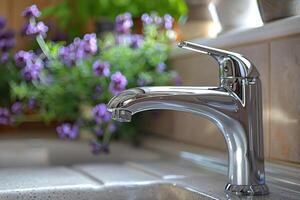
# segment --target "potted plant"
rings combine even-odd
[[[86,34],[81,38],[77,37],[71,43],[61,42],[54,42],[46,39],[48,28],[43,22],[38,20],[41,13],[36,6],[32,5],[23,11],[23,16],[29,20],[25,30],[26,35],[34,37],[38,43],[39,49],[35,50],[22,50],[15,53],[13,62],[8,57],[1,67],[5,76],[4,82],[6,86],[5,91],[9,94],[0,106],[0,124],[12,125],[16,122],[24,122],[28,117],[28,111],[33,111],[35,119],[47,122],[55,121],[62,123],[55,129],[61,138],[77,139],[86,129],[91,139],[91,145],[93,153],[108,152],[108,145],[115,132],[119,132],[118,137],[126,137],[134,131],[123,131],[125,127],[110,120],[110,114],[106,109],[106,104],[110,98],[128,87],[155,85],[176,84],[179,80],[178,75],[167,66],[167,61],[173,39],[171,15],[157,23],[150,14],[143,17],[143,34],[136,34],[132,32],[133,23],[131,13],[125,13],[116,17],[115,32],[106,34],[103,38],[97,38],[96,33]],[[131,126],[131,130],[135,128]]]
[[[68,29],[68,32],[71,37],[77,36],[87,29],[95,31],[95,23],[98,24],[98,30],[101,32],[108,29],[109,30],[113,29],[113,25],[111,24],[117,16],[121,13],[129,12],[132,16],[132,18],[137,20],[145,13],[156,13],[160,16],[167,14],[171,15],[177,21],[184,21],[185,17],[187,13],[187,6],[184,0],[161,0],[158,5],[157,1],[131,0],[102,0],[98,1],[90,0],[79,0],[73,1],[69,0],[65,0],[60,3],[54,6],[47,8],[43,10],[43,16],[52,16],[57,19],[57,21],[61,29]]]

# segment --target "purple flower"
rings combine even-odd
[[[0,62],[3,63],[7,63],[9,59],[9,53],[7,52],[3,52],[1,56]]]
[[[31,97],[28,101],[28,104],[27,105],[29,110],[32,110],[36,108],[37,107],[37,103],[36,99],[32,98]]]
[[[111,123],[108,125],[108,129],[110,133],[114,133],[117,129],[116,125],[112,123]]]
[[[25,33],[27,34],[25,35],[35,35],[37,32],[36,26],[33,24],[29,23],[26,27]]]
[[[100,136],[98,137],[103,136],[104,132],[102,128],[98,127],[97,128],[96,127],[94,131],[97,137],[98,136]]]
[[[151,84],[152,80],[152,79],[151,75],[145,73],[141,73],[138,77],[138,78],[137,82],[138,86],[143,86]]]
[[[42,61],[38,61],[38,60],[32,63],[27,63],[25,67],[23,68],[22,73],[23,76],[25,80],[31,81],[35,80],[39,80],[40,74],[43,67]]]
[[[4,28],[6,24],[6,21],[5,17],[0,16],[0,30]]]
[[[8,125],[12,123],[11,116],[9,110],[6,108],[0,107],[0,124],[4,125]]]
[[[99,84],[98,86],[97,84],[94,90],[94,92],[92,96],[93,99],[96,100],[102,95],[103,89],[101,85]]]
[[[92,114],[94,117],[96,122],[99,124],[103,122],[106,122],[110,120],[111,118],[111,113],[108,112],[107,107],[104,103],[100,104],[99,104],[95,106],[92,110]]]
[[[97,42],[96,35],[94,34],[86,34],[82,40],[79,38],[75,38],[73,42],[67,46],[64,46],[59,49],[59,55],[60,59],[64,62],[64,64],[68,66],[72,66],[76,64],[76,62],[77,62],[85,58],[90,55],[94,55],[97,51]]]
[[[109,87],[111,93],[115,95],[116,95],[125,89],[125,88],[127,84],[127,80],[125,76],[121,74],[123,73],[120,72],[118,71],[114,73],[111,77],[111,81]]]
[[[116,17],[115,26],[116,31],[120,33],[130,33],[131,31],[131,29],[133,25],[132,17],[130,13],[125,13],[121,15],[119,15]]]
[[[137,81],[137,85],[140,86],[145,86],[146,84],[146,80],[144,78],[140,77],[139,77]]]
[[[153,14],[155,15],[152,15],[153,20],[155,24],[159,26],[160,25],[161,25],[163,21],[161,17],[160,18],[157,14]]]
[[[92,34],[85,34],[82,41],[83,43],[83,48],[85,52],[93,55],[96,53],[98,48],[97,47],[97,38],[95,33],[90,33]]]
[[[5,30],[7,31],[1,31],[0,34],[0,38],[3,39],[9,39],[14,38],[15,34],[14,31],[10,30]]]
[[[33,5],[32,5],[28,7],[23,11],[22,16],[30,18],[31,17],[38,17],[42,14],[41,13],[35,4]]]
[[[90,143],[91,151],[93,154],[98,155],[100,152],[101,154],[102,148],[102,147],[101,143],[95,140],[92,140]]]
[[[38,22],[36,26],[37,35],[38,34],[39,34],[43,36],[44,38],[46,36],[46,32],[47,33],[49,28],[42,22]]]
[[[115,41],[116,45],[127,45],[131,43],[131,36],[128,34],[123,34],[119,35],[116,35]]]
[[[173,25],[174,19],[171,15],[167,14],[165,15],[164,16],[164,25],[165,29],[172,29]]]
[[[172,76],[171,79],[173,84],[176,85],[181,85],[182,83],[181,77],[179,76],[177,72],[173,71],[171,75]]]
[[[42,35],[40,36],[45,37],[48,30],[48,27],[42,22],[38,22],[36,25],[29,23],[27,26],[25,31],[26,35]]]
[[[166,64],[163,62],[159,63],[156,67],[156,71],[159,73],[163,72],[166,68]]]
[[[102,143],[98,141],[94,140],[93,139],[90,143],[91,151],[93,154],[97,155],[102,152],[107,154],[108,152],[109,154],[109,144],[107,143]]]
[[[75,46],[76,45],[72,43],[68,46],[64,47],[64,46],[60,48],[59,52],[59,56],[61,60],[62,60],[64,64],[70,67],[76,64],[76,62],[83,58],[83,55],[84,51]]]
[[[143,36],[138,34],[135,34],[131,36],[131,42],[130,46],[135,49],[135,48],[139,48],[142,44],[144,41],[144,40]]]
[[[102,76],[108,77],[110,73],[110,64],[107,62],[99,60],[96,60],[93,65],[93,69],[94,73],[96,76],[99,76],[104,75]]]
[[[143,23],[147,25],[147,24],[151,24],[153,21],[153,20],[149,14],[146,13],[141,16],[141,21],[142,19]]]
[[[14,47],[15,45],[15,40],[14,36],[15,36],[14,32],[10,30],[5,30],[7,31],[0,31],[0,48],[2,51],[6,51]]]
[[[156,13],[150,15],[146,13],[142,15],[141,20],[143,21],[144,25],[154,24],[158,26],[160,26],[163,22],[162,18],[157,15]]]
[[[101,94],[103,91],[103,89],[101,85],[97,85],[95,88],[95,92],[99,94]]]
[[[12,104],[11,109],[12,113],[17,114],[18,114],[22,113],[23,107],[22,103],[17,101],[18,102],[13,103],[13,106]]]
[[[22,51],[19,51],[15,54],[14,59],[17,66],[21,67],[25,67],[27,63],[28,62],[32,62],[32,60],[36,57],[34,53],[31,51],[27,51],[29,52],[25,51],[21,50]]]
[[[12,39],[0,39],[0,49],[3,51],[7,51],[15,46],[16,42],[14,38],[10,38]]]
[[[56,130],[60,138],[68,138],[73,139],[77,138],[77,137],[79,133],[79,129],[77,125],[73,125],[69,123],[65,123],[61,125],[56,128]]]
[[[60,58],[63,62],[64,64],[68,66],[73,66],[71,65],[75,64],[75,59],[70,56],[72,55],[71,52],[69,53],[70,50],[69,49],[68,47],[63,46],[59,49],[59,53],[58,53]]]

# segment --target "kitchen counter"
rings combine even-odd
[[[211,199],[229,199],[228,195],[223,192],[227,179],[227,159],[226,154],[215,151],[163,140],[154,137],[150,137],[145,140],[143,147],[138,149],[126,144],[120,143],[113,144],[111,156],[100,155],[89,160],[83,155],[90,153],[82,149],[80,155],[73,154],[80,146],[88,144],[80,142],[73,142],[50,140],[41,140],[35,141],[29,140],[14,142],[19,145],[18,142],[23,142],[23,151],[27,152],[25,146],[31,151],[30,147],[43,147],[48,154],[52,154],[52,158],[42,165],[40,161],[32,161],[30,166],[26,161],[23,167],[19,161],[18,167],[8,165],[0,169],[0,199],[100,199],[140,199],[142,193],[143,199],[167,199],[171,198],[188,199]],[[270,163],[266,163],[267,183],[270,189],[270,195],[262,197],[254,197],[250,199],[300,199],[300,172],[299,168]],[[2,144],[11,142],[10,147],[6,147],[6,155],[16,150],[11,141],[1,141]],[[69,152],[59,152],[59,146],[64,146]],[[66,157],[66,164],[63,163],[62,157]],[[6,161],[1,157],[1,163]],[[55,148],[56,152],[52,152]]]

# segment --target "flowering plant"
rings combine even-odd
[[[131,12],[133,18],[136,19],[144,13],[149,13],[155,11],[161,15],[168,13],[172,15],[178,21],[184,22],[186,18],[187,10],[187,6],[185,0],[160,0],[158,5],[158,1],[140,0],[124,0],[120,1],[102,0],[60,0],[56,5],[48,7],[42,10],[43,16],[49,16],[53,17],[57,20],[59,28],[62,30],[68,30],[67,35],[70,36],[79,36],[86,27],[87,29],[87,25],[95,22],[99,25],[98,23],[103,20],[103,18],[109,21],[114,20],[119,13]]]
[[[173,19],[170,15],[166,15],[162,18],[154,14],[142,16],[143,25],[143,34],[134,34],[132,30],[134,25],[130,14],[126,13],[118,16],[115,25],[115,33],[110,33],[101,38],[97,38],[95,33],[87,34],[80,38],[75,38],[71,44],[57,43],[45,40],[49,28],[42,22],[37,20],[40,15],[38,8],[34,5],[27,8],[22,15],[29,20],[24,29],[26,34],[35,37],[40,49],[27,51],[21,50],[14,55],[15,68],[10,63],[4,67],[16,77],[7,81],[10,87],[10,96],[12,101],[11,108],[0,108],[0,124],[7,124],[26,119],[26,112],[34,110],[36,118],[46,121],[59,121],[64,122],[55,129],[60,137],[74,139],[78,137],[80,130],[89,129],[92,137],[91,144],[93,153],[108,152],[108,144],[114,132],[118,131],[121,127],[111,120],[110,114],[107,110],[106,104],[110,98],[126,88],[138,86],[153,85],[175,84],[181,81],[175,72],[168,69],[166,64],[172,40],[174,40],[174,33],[172,29]],[[124,130],[119,133],[125,134]]]

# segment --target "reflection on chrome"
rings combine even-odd
[[[265,183],[262,117],[261,84],[258,71],[250,61],[241,55],[236,53],[204,46],[188,42],[182,42],[177,46],[211,56],[219,63],[219,77],[220,83],[219,87],[175,87],[171,86],[155,87],[140,87],[127,90],[112,98],[108,104],[109,111],[112,112],[112,117],[118,121],[129,122],[134,114],[143,111],[157,109],[164,109],[188,112],[204,117],[212,121],[220,130],[223,135],[227,145],[229,157],[228,178],[228,183],[225,188],[226,191],[238,195],[263,195],[268,194],[268,188]]]

